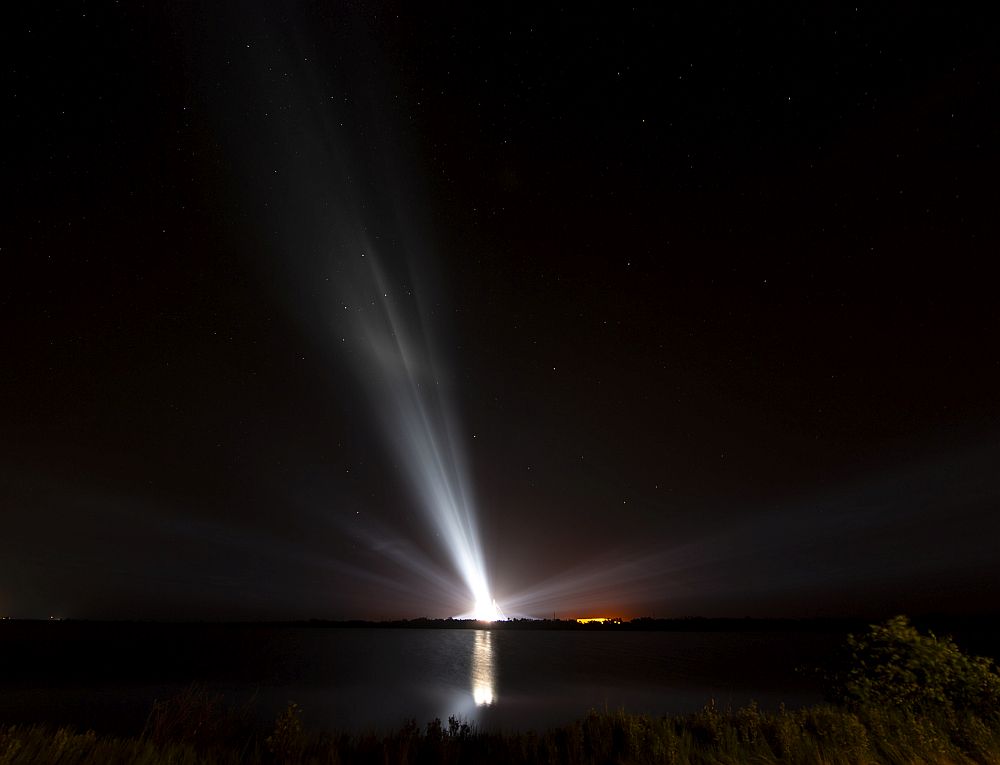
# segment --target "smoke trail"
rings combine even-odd
[[[346,6],[337,10],[344,32],[333,46],[326,37],[317,44],[312,18],[290,10],[280,33],[259,14],[241,13],[232,20],[241,37],[253,41],[251,61],[267,61],[248,99],[243,91],[225,91],[216,99],[232,98],[224,114],[247,114],[263,103],[277,105],[260,125],[228,124],[228,134],[240,137],[244,192],[261,212],[260,229],[273,239],[262,258],[263,273],[285,287],[287,303],[310,336],[323,326],[325,350],[334,345],[366,396],[389,448],[408,482],[419,509],[468,592],[470,607],[477,616],[496,617],[476,522],[476,510],[440,357],[434,353],[433,301],[429,293],[433,258],[420,253],[427,241],[425,195],[411,161],[413,137],[394,91],[396,78],[377,40],[368,35],[368,13]],[[426,561],[415,560],[412,567],[426,574]],[[273,253],[284,254],[280,265]]]
[[[412,282],[391,278],[371,248],[348,261],[347,273],[341,283],[343,304],[361,347],[355,368],[381,424],[385,437],[408,480],[420,508],[469,591],[474,618],[495,619],[501,616],[492,598],[477,527],[475,507],[446,380],[433,351],[430,314]]]

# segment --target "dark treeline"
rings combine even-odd
[[[450,629],[537,630],[718,632],[806,632],[845,633],[864,629],[873,622],[881,620],[856,617],[778,618],[743,617],[739,618],[720,618],[702,617],[668,618],[640,617],[629,620],[615,620],[581,623],[574,619],[513,619],[486,624],[472,619],[435,619],[421,618],[379,621],[349,620],[344,621],[315,619],[304,621],[282,622],[282,624],[312,627]],[[963,633],[979,631],[1000,631],[1000,614],[971,616],[931,615],[916,617],[911,620],[922,629],[943,633]]]
[[[310,619],[306,620],[213,621],[91,620],[83,619],[51,620],[8,619],[0,621],[0,645],[6,639],[29,635],[45,639],[51,636],[84,636],[94,631],[147,631],[155,628],[174,633],[192,628],[223,630],[286,628],[332,629],[426,629],[447,630],[488,629],[496,631],[538,631],[619,632],[642,631],[685,632],[802,632],[834,634],[846,634],[860,631],[880,620],[860,617],[772,618],[719,618],[703,617],[669,618],[640,617],[626,620],[581,623],[574,619],[516,619],[487,623],[471,619],[437,618],[420,617],[411,619],[373,620]],[[947,615],[933,614],[914,617],[912,621],[920,629],[944,636],[953,636],[969,649],[996,655],[1000,652],[1000,613],[973,615]]]
[[[524,618],[486,623],[472,619],[440,618],[423,617],[407,619],[367,620],[351,619],[256,620],[250,621],[116,620],[66,619],[54,620],[32,619],[7,619],[0,622],[0,630],[29,625],[159,625],[172,627],[183,626],[274,627],[413,629],[469,629],[522,630],[729,632],[802,632],[846,633],[862,629],[884,617],[706,617],[660,618],[646,616],[629,619],[609,619],[603,622],[590,621],[584,624],[575,619]],[[972,615],[952,615],[932,614],[913,617],[912,622],[921,628],[939,633],[1000,632],[1000,613]]]

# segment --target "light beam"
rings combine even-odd
[[[382,423],[385,438],[408,479],[417,503],[468,590],[471,618],[492,621],[505,618],[491,592],[479,536],[475,509],[445,376],[436,360],[429,328],[433,322],[415,289],[390,279],[370,249],[356,259],[341,300],[361,339],[363,353],[356,356],[359,376]]]

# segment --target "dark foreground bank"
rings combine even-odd
[[[444,724],[436,720],[423,727],[412,724],[388,733],[341,734],[304,732],[292,706],[268,733],[231,730],[224,720],[201,717],[197,709],[175,709],[176,718],[153,714],[148,730],[133,738],[115,738],[41,726],[8,728],[0,732],[0,763],[137,763],[182,765],[200,763],[526,763],[797,763],[1000,763],[1000,724],[971,714],[957,717],[917,715],[890,708],[853,711],[833,705],[765,713],[753,706],[724,712],[711,705],[689,716],[656,718],[611,712],[593,712],[575,723],[541,732],[513,733],[480,732],[453,719]]]

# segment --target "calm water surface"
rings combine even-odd
[[[810,633],[692,633],[658,632],[370,629],[135,625],[111,627],[57,625],[47,634],[42,623],[27,634],[0,636],[0,721],[44,720],[99,727],[141,725],[153,701],[197,683],[238,704],[252,697],[258,714],[269,719],[292,699],[302,706],[307,724],[331,728],[390,728],[412,718],[421,724],[453,715],[490,728],[530,729],[568,722],[593,709],[619,709],[656,714],[693,711],[713,698],[720,704],[744,704],[755,698],[764,707],[815,703],[822,697],[815,681],[796,672],[796,667],[824,662],[842,636]]]

